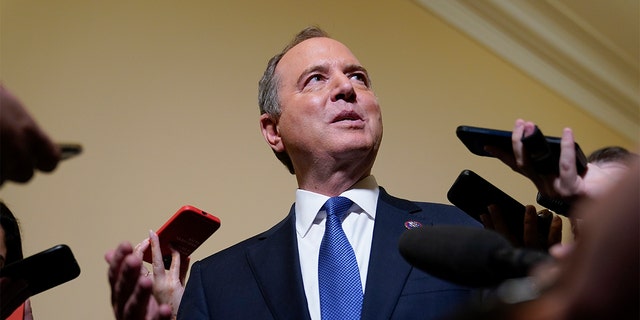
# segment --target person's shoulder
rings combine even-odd
[[[440,224],[465,225],[481,227],[481,223],[470,216],[460,209],[452,205],[448,204],[428,202],[413,202],[418,206],[427,214],[432,217],[434,222]]]
[[[402,199],[395,196],[390,195],[384,188],[380,187],[381,192],[380,195],[384,201],[391,203],[396,206],[400,207],[409,208],[409,212],[419,212],[421,215],[428,216],[434,223],[441,224],[470,225],[471,226],[481,226],[480,222],[474,219],[458,208],[450,204]]]
[[[272,227],[268,230],[241,241],[229,247],[211,255],[198,262],[202,266],[233,264],[233,261],[246,261],[246,251],[253,246],[258,245],[273,234],[282,230],[287,223],[292,223],[290,214],[287,217]]]

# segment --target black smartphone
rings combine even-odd
[[[53,247],[26,258],[22,260],[11,263],[0,269],[0,277],[5,277],[23,280],[26,282],[29,296],[32,296],[74,279],[80,275],[80,268],[71,250],[67,245],[60,244]]]
[[[480,156],[491,157],[494,156],[485,151],[485,146],[494,146],[512,154],[513,150],[511,141],[512,131],[497,130],[463,125],[457,127],[456,134],[463,144],[473,153]],[[543,136],[538,128],[536,134],[530,138],[524,138],[525,148],[529,146],[533,146],[537,137],[542,137],[547,143],[541,148],[535,148],[545,150],[547,154],[543,154],[546,166],[540,168],[539,173],[552,174],[559,174],[559,170],[560,144],[561,138],[557,137]],[[577,171],[581,176],[586,170],[587,162],[587,158],[578,144],[575,143],[576,163]],[[535,146],[541,146],[537,142]]]
[[[465,169],[460,173],[447,193],[447,197],[450,202],[481,223],[480,215],[489,213],[487,206],[494,204],[500,208],[504,222],[512,235],[522,242],[524,234],[524,224],[525,206],[471,170]],[[551,215],[543,217],[538,216],[538,237],[546,243],[552,216]]]
[[[171,248],[177,250],[183,258],[187,257],[214,233],[220,226],[220,221],[218,217],[203,211],[193,206],[185,205],[180,208],[157,232],[160,244],[165,269],[169,269],[171,264]],[[143,254],[143,260],[149,263],[153,263],[150,245]]]

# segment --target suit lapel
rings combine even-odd
[[[363,304],[362,319],[387,319],[391,316],[412,268],[398,252],[398,241],[401,234],[406,230],[404,223],[411,220],[419,221],[424,225],[433,224],[422,213],[420,208],[409,201],[392,197],[381,187],[377,208],[368,274]],[[275,319],[303,319],[310,320],[300,268],[295,230],[293,206],[288,217],[263,235],[259,242],[247,249],[247,259],[264,298]]]
[[[398,250],[398,241],[400,236],[406,229],[404,225],[407,220],[422,220],[414,214],[422,210],[409,201],[392,197],[381,187],[377,208],[370,259],[362,312],[362,319],[389,319],[396,305],[412,267],[403,259]],[[431,222],[419,221],[424,224]]]
[[[247,258],[265,300],[275,319],[310,319],[301,275],[295,231],[295,222],[293,206],[288,217],[276,226],[264,234],[259,243],[247,249]]]

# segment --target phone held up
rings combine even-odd
[[[157,234],[159,239],[162,256],[165,269],[169,269],[171,264],[171,247],[179,252],[181,257],[185,258],[189,256],[220,227],[221,223],[218,217],[203,211],[193,206],[185,205],[180,208],[167,222],[158,229]],[[144,262],[152,263],[151,247],[150,246],[144,251],[143,258]]]
[[[544,136],[537,126],[535,132],[530,136],[521,138],[521,140],[530,157],[533,166],[536,171],[541,174],[559,174],[560,142],[562,138],[554,137]],[[485,146],[493,146],[512,154],[513,152],[511,137],[513,132],[507,131],[484,128],[468,126],[458,126],[456,130],[456,135],[471,152],[479,156],[494,157],[485,150]],[[586,171],[587,159],[579,145],[575,142],[576,165],[578,173],[582,175]]]
[[[60,244],[31,256],[7,265],[0,270],[0,277],[7,277],[12,279],[24,281],[27,286],[26,288],[28,296],[33,296],[74,279],[80,275],[80,268],[70,248],[66,245]],[[1,313],[3,319],[7,315]]]
[[[61,160],[66,160],[73,157],[77,156],[81,154],[83,149],[81,144],[75,143],[57,143],[59,150],[60,148],[61,156]]]
[[[480,215],[485,214],[489,214],[488,206],[492,204],[497,206],[501,211],[503,220],[511,235],[518,241],[523,243],[524,239],[524,224],[525,206],[471,170],[465,169],[459,175],[447,193],[447,197],[450,202],[476,220],[481,222]],[[544,216],[538,216],[538,243],[547,243],[548,234],[552,218],[551,214]]]

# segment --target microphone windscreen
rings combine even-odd
[[[401,255],[413,266],[438,278],[461,285],[472,287],[485,287],[494,286],[504,280],[504,276],[493,267],[493,255],[500,250],[513,248],[508,241],[496,232],[480,228],[441,225],[439,226],[423,227],[406,230],[400,237],[399,248]]]

